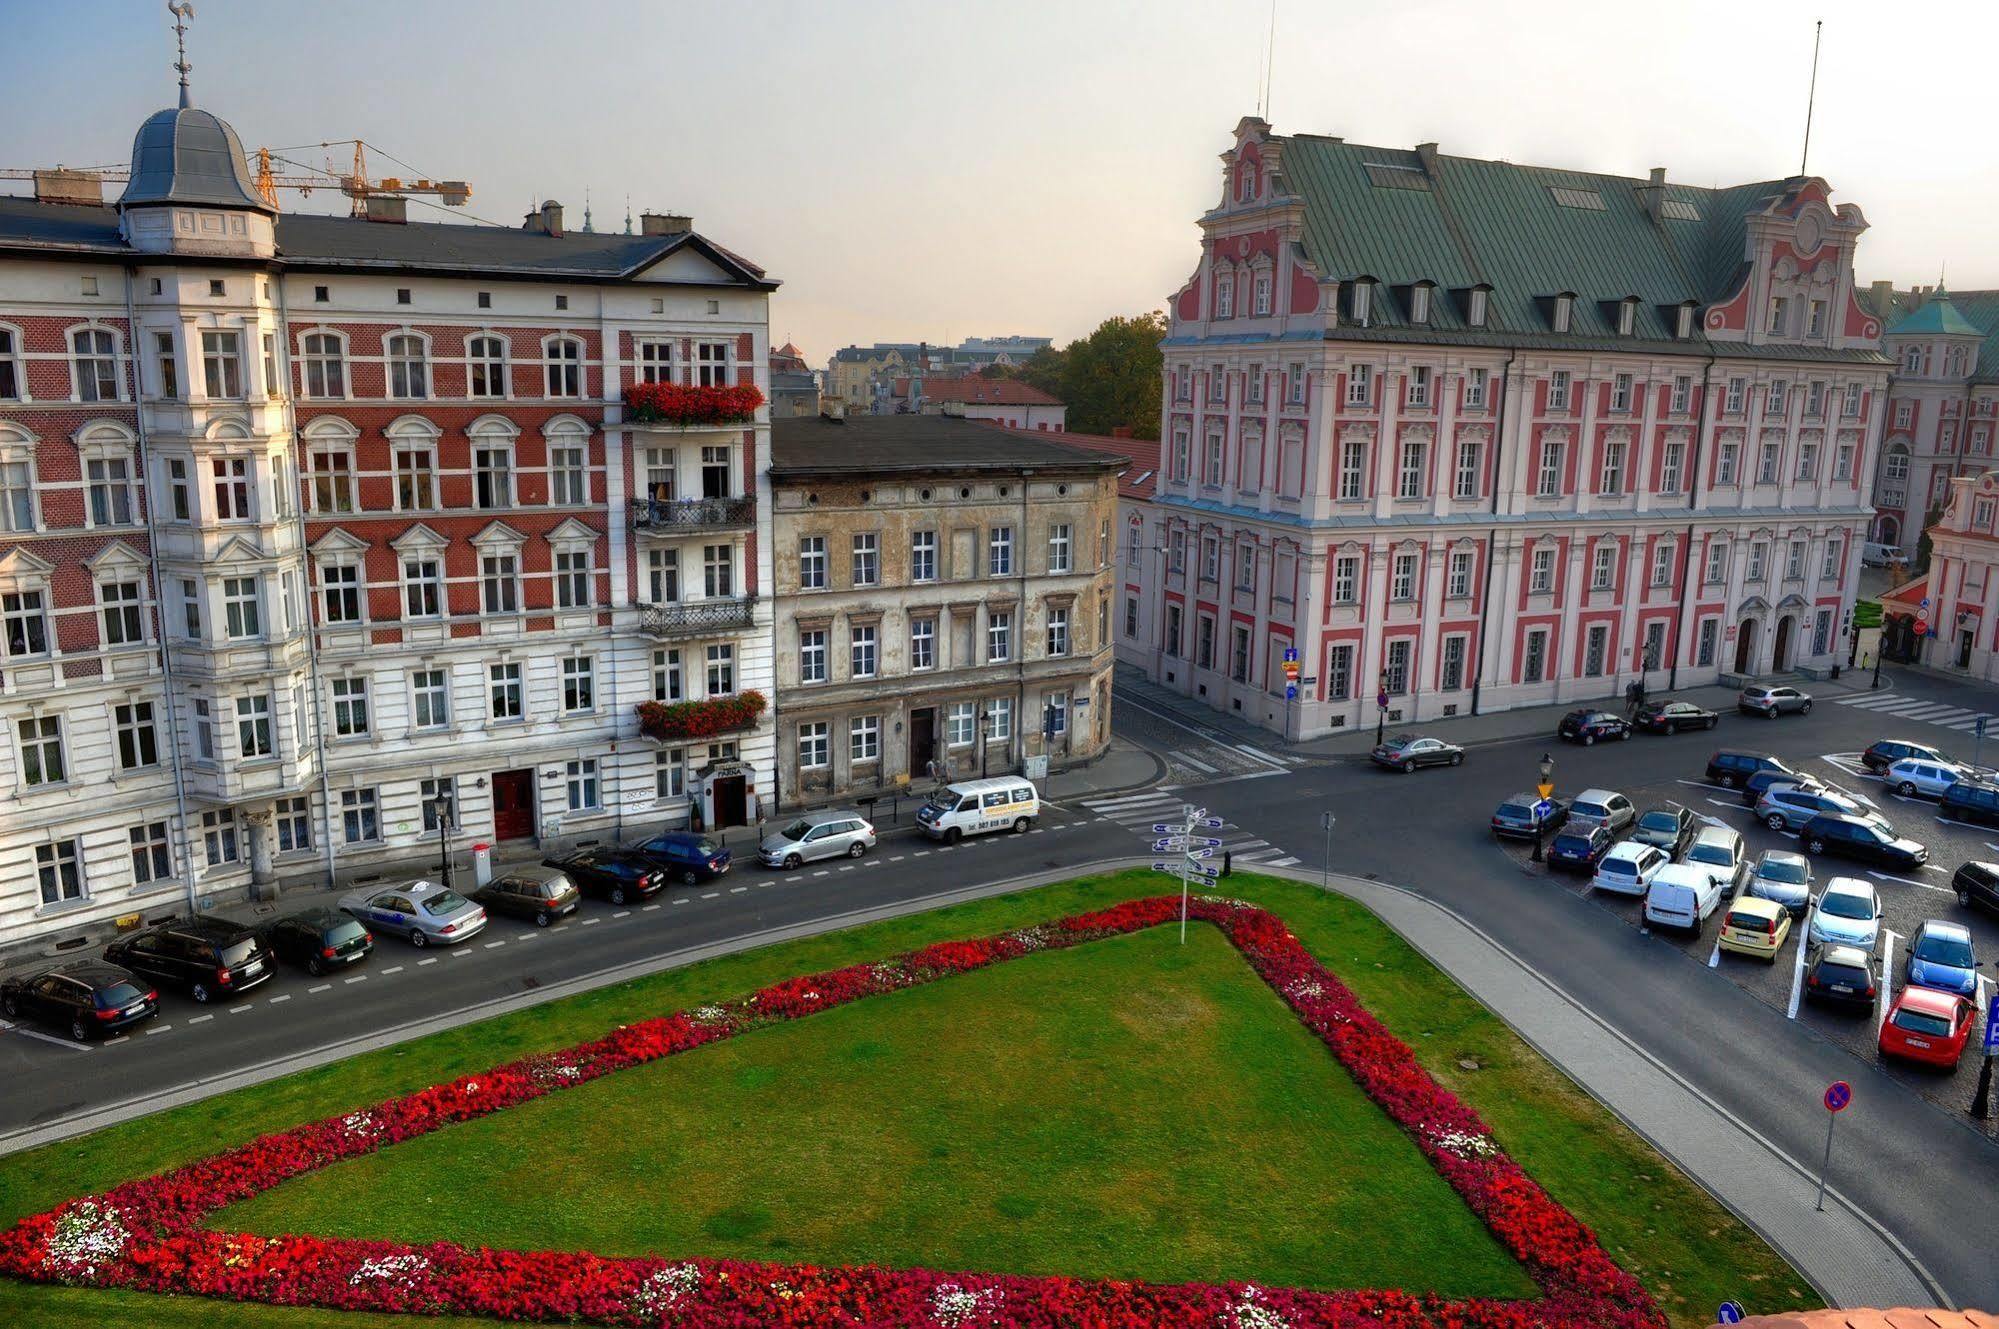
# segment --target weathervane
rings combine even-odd
[[[179,105],[183,108],[192,107],[188,78],[191,67],[186,58],[185,45],[186,21],[196,14],[191,0],[168,0],[167,8],[176,18],[174,29],[176,33],[178,58],[173,67],[179,72]]]

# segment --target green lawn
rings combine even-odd
[[[1408,1281],[1452,1291],[1519,1291],[1518,1275],[1433,1177],[1406,1173],[1415,1151],[1362,1111],[1338,1070],[1206,928],[1182,956],[1162,932],[1029,959],[770,1029],[436,1135],[282,1189],[228,1213],[226,1220],[269,1227],[282,1206],[298,1228],[553,1244],[814,1259],[863,1259],[1162,1276],[1238,1276],[1317,1284]],[[1725,1296],[1763,1313],[1818,1304],[1777,1255],[1357,905],[1297,884],[1241,875],[1229,890],[1273,908],[1416,1052],[1433,1074],[1485,1114],[1499,1140],[1651,1290],[1679,1325],[1702,1325]],[[0,1221],[249,1138],[537,1050],[562,1047],[632,1018],[738,994],[785,976],[892,953],[944,937],[984,934],[1157,890],[1159,878],[1141,873],[1079,881],[719,959],[364,1057],[0,1161]],[[0,1322],[56,1326],[391,1325],[400,1321],[0,1283]],[[1434,1187],[1409,1250],[1384,1237],[1329,1270],[1315,1224],[1382,1233],[1413,1187]],[[509,1161],[502,1143],[526,1121],[544,1123],[566,1144],[539,1166]],[[923,1177],[930,1162],[972,1187],[958,1214],[928,1186],[897,1194],[888,1181]],[[1379,1190],[1342,1170],[1353,1159],[1395,1168],[1395,1186]],[[691,1169],[730,1171],[730,1186],[710,1193],[673,1185]],[[1008,1005],[1004,1018],[948,990],[960,984]],[[1095,997],[1054,1003],[1029,991],[1042,982]],[[1160,1127],[1181,1104],[1196,1114],[1169,1138]],[[968,1047],[1005,1054],[1006,1066],[974,1066]],[[407,1159],[480,1157],[440,1172]],[[1091,1141],[1090,1155],[1062,1151],[1064,1129]],[[1146,1088],[1145,1103],[1107,1097],[1117,1085]],[[336,1178],[355,1203],[325,1208]],[[1150,981],[1099,983],[1122,966]],[[1004,1049],[1031,1033],[1037,1051]]]

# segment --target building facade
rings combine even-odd
[[[1814,177],[1712,189],[1516,165],[1273,133],[1262,120],[1245,119],[1222,157],[1221,199],[1200,221],[1205,241],[1194,277],[1172,298],[1165,361],[1161,469],[1120,568],[1147,673],[1162,684],[1295,736],[1375,723],[1379,694],[1390,722],[1616,694],[1635,678],[1655,689],[1831,665],[1841,660],[1888,377],[1879,317],[1854,298],[1853,252],[1866,220]],[[1288,649],[1301,661],[1295,696],[1281,669]]]
[[[818,376],[811,371],[801,352],[791,343],[787,343],[770,353],[768,368],[770,384],[770,412],[772,419],[817,416],[821,408]]]
[[[278,214],[255,189],[233,130],[186,103],[148,119],[135,141],[132,178],[115,208],[0,198],[0,519],[0,788],[0,945],[49,945],[134,919],[351,875],[440,845],[440,816],[466,842],[611,840],[667,821],[751,819],[770,795],[770,721],[667,746],[640,737],[634,706],[770,692],[768,421],[728,388],[766,389],[768,277],[695,234],[684,218],[649,217],[640,236],[565,233],[560,204],[546,204],[519,229],[409,224],[389,205],[373,219]],[[655,382],[700,404],[726,400],[737,413],[714,425],[641,424],[626,395]]]
[[[999,424],[1009,428],[1043,432],[1066,429],[1066,405],[1047,392],[1019,380],[988,378],[977,375],[915,375],[895,380],[892,388],[894,411],[956,416]]]
[[[1111,696],[1111,564],[1118,460],[959,418],[904,415],[781,421],[773,429],[772,500],[780,797],[787,806],[924,785],[940,770],[957,779],[1017,772],[1042,758],[1055,768],[1099,754],[1109,739]]]
[[[1999,682],[1999,471],[1988,466],[1976,473],[1951,476],[1939,520],[1928,529],[1932,544],[1931,564],[1925,579],[1918,584],[1928,601],[1920,658],[1930,665],[1963,672],[1988,682]]]
[[[1953,478],[1981,475],[1995,464],[1995,436],[1999,436],[1999,291],[1953,293],[1927,286],[1897,293],[1886,283],[1876,283],[1874,305],[1888,321],[1883,340],[1894,369],[1880,458],[1875,478],[1873,540],[1901,548],[1913,557],[1924,527],[1939,516],[1950,499]]]

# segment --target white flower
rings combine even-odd
[[[872,977],[877,981],[884,984],[899,984],[905,981],[907,977],[906,972],[899,963],[891,961],[875,963],[870,970]]]
[[[1490,1158],[1498,1153],[1496,1144],[1486,1135],[1460,1131],[1443,1131],[1433,1133],[1432,1139],[1439,1148],[1463,1158]]]
[[[681,1263],[658,1270],[643,1281],[629,1298],[629,1306],[648,1317],[661,1315],[675,1306],[683,1297],[692,1295],[700,1285],[701,1273],[697,1265]]]
[[[1325,988],[1316,981],[1308,979],[1301,979],[1294,981],[1287,993],[1295,1000],[1314,1000],[1324,996]]]
[[[391,1282],[405,1288],[412,1286],[417,1276],[425,1272],[429,1266],[428,1259],[416,1253],[384,1256],[364,1261],[349,1278],[350,1285],[359,1285],[368,1279]]]
[[[381,1127],[371,1109],[352,1113],[342,1118],[342,1125],[349,1135],[359,1138],[370,1138],[381,1133]]]
[[[699,1024],[709,1025],[721,1023],[728,1017],[725,1009],[719,1005],[709,1004],[694,1009],[690,1014],[690,1019]]]
[[[1048,928],[1038,925],[1018,930],[1012,934],[1012,939],[1027,951],[1037,951],[1044,948],[1049,942]]]
[[[1241,1300],[1217,1318],[1221,1329],[1290,1329],[1289,1322],[1276,1312],[1258,1302],[1259,1290],[1253,1285],[1245,1285]]]
[[[933,1292],[933,1316],[938,1324],[948,1329],[967,1324],[976,1316],[996,1310],[1004,1295],[1003,1289],[989,1288],[973,1291],[954,1283],[940,1284]]]
[[[87,1280],[94,1276],[101,1266],[122,1257],[132,1237],[115,1209],[86,1200],[69,1207],[56,1222],[48,1238],[44,1266],[64,1280]]]

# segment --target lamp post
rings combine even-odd
[[[452,871],[450,857],[449,837],[452,826],[452,799],[449,794],[441,792],[431,800],[430,806],[439,831],[441,885],[448,889],[452,887]]]
[[[1552,793],[1552,777],[1555,763],[1551,755],[1544,752],[1539,762],[1539,783],[1537,788],[1540,798],[1534,806],[1533,848],[1532,861],[1539,864],[1544,861],[1542,837],[1543,828],[1548,818],[1540,813],[1540,803],[1548,801]]]
[[[1322,824],[1325,834],[1325,852],[1322,867],[1322,888],[1329,891],[1330,863],[1332,836],[1336,818],[1332,810],[1322,812]]]
[[[1380,674],[1377,695],[1378,713],[1376,746],[1378,747],[1383,743],[1385,736],[1385,718],[1388,705],[1388,676],[1385,670]]]
[[[1881,685],[1881,677],[1880,679],[1882,647],[1881,643],[1878,638],[1874,653],[1873,674],[1871,689],[1879,689]]]
[[[988,756],[992,733],[991,713],[988,708],[981,706],[978,717],[980,728],[980,769],[981,779],[988,775]]]

